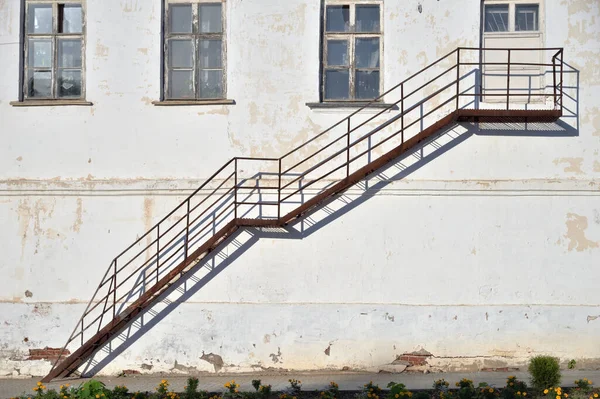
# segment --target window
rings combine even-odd
[[[381,4],[361,2],[348,4],[330,4],[326,5],[325,15],[323,48],[323,69],[322,96],[325,101],[373,100],[381,94],[381,57],[382,41]]]
[[[24,53],[24,99],[81,99],[85,97],[84,70],[84,41],[85,33],[84,12],[81,2],[74,0],[68,2],[52,1],[26,1]]]
[[[538,31],[538,21],[539,5],[516,5],[516,10],[515,31]]]
[[[198,0],[186,3],[170,1],[167,4],[166,11],[165,44],[165,99],[170,100],[197,100],[224,99],[226,88],[225,82],[224,33],[223,7],[221,2],[205,2]]]
[[[490,4],[485,4],[485,17],[484,30],[486,33],[501,32],[526,32],[524,31],[535,32],[540,31],[539,24],[539,14],[540,4],[523,4],[514,0],[513,1]]]

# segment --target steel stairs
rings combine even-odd
[[[184,201],[145,234],[114,258],[50,372],[42,381],[46,382],[73,374],[101,348],[146,310],[152,307],[160,296],[221,244],[238,230],[245,228],[283,228],[316,209],[326,201],[346,190],[408,151],[431,139],[444,127],[456,122],[525,123],[554,122],[562,116],[563,78],[563,52],[562,48],[540,49],[483,49],[462,47],[453,51],[396,85],[374,101],[353,112],[328,129],[313,137],[279,158],[261,158],[237,157],[226,163]],[[515,73],[530,70],[538,74],[541,69],[553,82],[538,91],[516,86]],[[504,87],[487,90],[486,71],[503,74]],[[527,102],[536,97],[542,100],[537,110],[525,109],[523,99]],[[532,62],[523,54],[542,53],[547,62]],[[483,103],[503,109],[484,109]],[[78,345],[77,349],[69,354],[67,349]],[[385,98],[387,104],[374,109]]]

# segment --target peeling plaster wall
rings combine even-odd
[[[565,62],[580,71],[578,103],[569,103],[577,115],[562,121],[578,128],[578,137],[476,134],[381,190],[353,188],[345,195],[352,200],[368,199],[302,239],[262,238],[255,242],[247,231],[239,239],[251,244],[238,259],[234,245],[224,247],[227,267],[102,370],[106,374],[129,368],[144,371],[250,371],[269,367],[291,369],[357,368],[374,371],[403,354],[423,348],[433,354],[428,366],[445,370],[519,366],[534,353],[552,353],[564,359],[599,359],[600,306],[596,293],[600,253],[600,6],[596,0],[546,0],[546,46],[565,46]],[[196,107],[156,107],[150,104],[159,98],[160,1],[87,1],[87,98],[94,106],[14,108],[8,103],[17,99],[19,8],[18,0],[0,0],[0,214],[3,251],[0,267],[0,375],[47,373],[49,361],[27,359],[29,349],[62,346],[113,257],[162,217],[231,156],[279,156],[345,116],[343,111],[310,110],[304,103],[318,101],[319,71],[319,1],[227,0],[228,95],[237,104]],[[384,81],[387,88],[457,47],[479,45],[479,2],[474,0],[384,1]]]

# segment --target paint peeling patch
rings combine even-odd
[[[385,315],[385,319],[387,319],[389,321],[393,322],[395,321],[395,317],[392,315],[388,315],[390,314],[386,312]]]
[[[20,162],[24,159],[22,158],[24,157],[20,156],[15,159],[19,162]]]
[[[191,366],[186,366],[179,364],[178,365],[177,359],[174,364],[174,367],[170,370],[173,371],[180,371],[186,374],[192,374],[198,371],[199,370],[195,367]],[[143,367],[145,365],[142,365],[142,369]]]
[[[279,363],[281,362],[281,358],[282,354],[279,347],[278,346],[278,350],[277,354],[272,353],[269,355],[274,363]]]
[[[27,290],[25,291],[25,295],[27,298],[31,298],[33,295],[33,293],[31,291]]]
[[[600,247],[600,242],[596,242],[588,239],[585,235],[585,231],[588,227],[588,221],[587,217],[572,213],[568,213],[566,222],[567,232],[564,236],[569,241],[568,248],[569,252],[575,250],[579,252]]]
[[[109,49],[108,47],[101,44],[100,41],[97,41],[96,46],[96,56],[102,58],[107,58],[109,54]]]
[[[564,168],[564,172],[569,173],[581,174],[585,174],[581,169],[583,162],[583,158],[577,157],[579,158],[562,158],[556,159],[552,162],[556,165],[562,164],[566,164],[568,165]]]
[[[147,55],[148,55],[148,49],[146,48],[138,48],[137,51],[142,54]]]
[[[203,351],[203,355],[199,358],[213,365],[215,372],[219,372],[223,367],[224,363],[222,357],[218,355],[212,353],[206,354],[205,355]]]
[[[271,338],[269,334],[265,334],[263,338],[263,343],[270,343]]]
[[[600,172],[600,162],[598,161],[594,161],[594,163],[593,168],[594,172]]]
[[[599,316],[587,316],[587,322],[589,323],[591,321],[598,320],[596,319],[600,318],[600,314]]]
[[[29,349],[29,357],[25,360],[47,360],[54,361],[58,359],[61,354],[62,348],[54,348],[46,347],[42,349]],[[63,357],[70,355],[70,351],[66,348],[63,353],[62,352]]]
[[[51,305],[47,304],[36,304],[31,312],[37,315],[43,316],[47,316],[51,314],[52,313],[52,309]]]
[[[330,356],[331,348],[331,344],[329,344],[329,345],[324,351],[325,355]]]

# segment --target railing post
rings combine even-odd
[[[189,231],[190,211],[190,198],[188,198],[187,203],[186,227],[185,244],[185,251],[184,255],[186,260],[188,256],[189,246]]]
[[[238,166],[237,158],[234,158],[234,219],[237,219],[237,183],[238,179],[237,172],[237,164]]]
[[[82,316],[81,321],[81,346],[83,346],[84,340],[83,333],[84,335],[84,317],[86,316]]]
[[[563,59],[564,53],[564,49],[561,48],[560,53],[560,74],[561,72],[560,79],[560,102],[561,110],[563,107],[563,98],[564,100],[563,93],[563,83],[564,85],[563,76],[563,72],[564,64]]]
[[[113,284],[113,320],[116,316],[116,302],[117,282],[117,259],[114,260],[114,265]]]
[[[350,162],[350,137],[351,123],[351,119],[352,118],[348,117],[347,124],[347,161],[346,165],[347,177],[349,176]]]
[[[510,92],[510,74],[511,54],[511,49],[508,49],[508,54],[507,73],[507,92],[506,109],[509,110]]]
[[[283,159],[279,158],[279,162],[278,181],[278,221],[281,217],[281,197],[282,177],[282,160]]]
[[[159,277],[159,269],[160,265],[159,261],[160,245],[160,224],[157,224],[157,244],[156,263],[157,261],[156,270],[156,281],[158,285]]]
[[[457,48],[457,69],[456,90],[457,93],[456,96],[456,110],[458,111],[459,108],[460,92],[460,48]]]
[[[552,57],[553,71],[553,91],[554,99],[553,97],[554,103],[554,108],[557,109],[558,105],[557,91],[556,72],[556,54]]]
[[[404,83],[402,82],[400,87],[401,91],[401,140],[403,144],[404,142]]]

